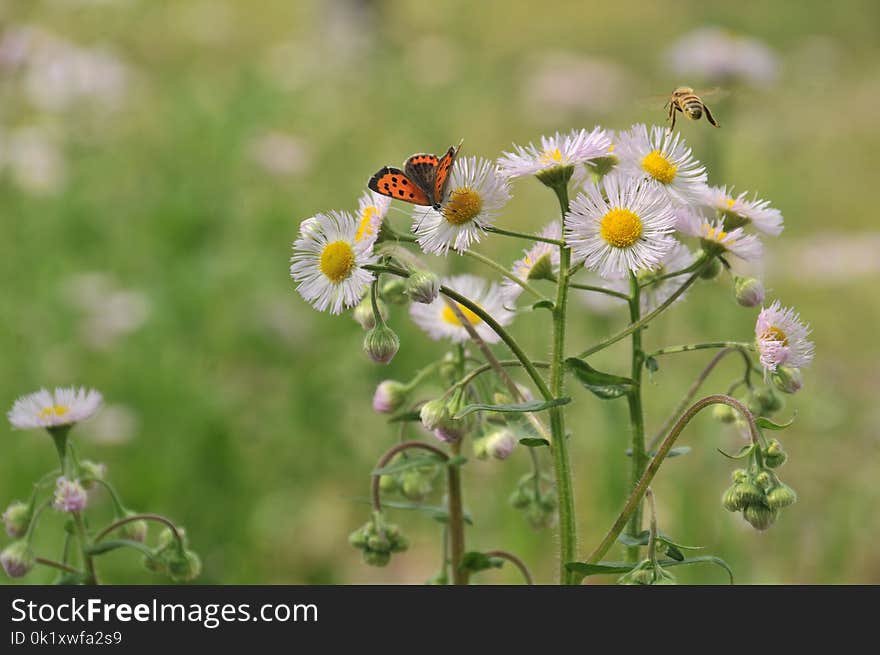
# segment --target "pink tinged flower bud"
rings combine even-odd
[[[57,479],[53,504],[56,510],[64,512],[80,512],[85,509],[87,502],[87,492],[77,480],[69,480],[63,476]]]
[[[375,363],[388,364],[396,354],[399,348],[399,339],[395,332],[384,325],[380,325],[367,332],[364,339],[363,346],[365,352]]]
[[[800,369],[780,366],[771,375],[771,380],[778,390],[788,394],[794,394],[802,388],[803,384],[803,377]]]
[[[433,430],[449,419],[449,415],[446,401],[442,398],[437,398],[426,403],[421,407],[420,414],[420,418],[424,427],[429,430]]]
[[[35,558],[28,542],[22,539],[9,544],[0,554],[0,564],[8,576],[12,578],[19,578],[24,576],[31,571],[35,564]]]
[[[514,434],[508,428],[502,428],[493,432],[486,437],[486,451],[492,457],[499,460],[503,460],[510,456],[517,444],[517,440]]]
[[[763,304],[765,297],[765,290],[761,281],[755,278],[747,278],[737,277],[735,284],[735,296],[738,303],[744,307],[755,307]]]
[[[4,524],[7,535],[14,538],[18,538],[24,536],[30,523],[31,517],[31,506],[19,501],[13,501],[2,514],[2,520]]]
[[[384,380],[376,388],[373,399],[373,408],[376,412],[383,413],[393,413],[400,409],[406,401],[407,397],[407,388],[404,384],[394,380]]]

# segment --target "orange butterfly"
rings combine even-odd
[[[450,170],[461,147],[461,143],[456,147],[450,147],[440,159],[435,154],[415,154],[407,159],[402,170],[391,167],[384,167],[374,174],[368,182],[368,188],[377,193],[417,205],[431,206],[436,210],[440,209],[446,186],[448,182]]]

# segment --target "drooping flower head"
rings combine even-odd
[[[742,227],[728,231],[724,229],[724,225],[722,220],[711,221],[700,213],[689,209],[679,209],[676,213],[678,231],[689,236],[699,237],[704,250],[715,255],[729,252],[747,261],[759,260],[763,253],[763,245],[757,236],[745,233]]]
[[[413,230],[423,251],[430,254],[446,254],[450,248],[459,251],[465,251],[473,243],[478,242],[485,228],[491,225],[497,214],[510,198],[509,184],[491,161],[473,157],[455,160],[439,211],[429,207],[419,207],[414,210]]]
[[[750,224],[757,230],[776,237],[783,231],[783,218],[780,211],[770,206],[769,201],[761,200],[755,196],[751,201],[746,198],[746,192],[741,193],[737,196],[733,197],[733,190],[726,187],[706,187],[703,196],[703,202],[707,207],[717,210],[727,229],[732,229]]]
[[[12,426],[18,429],[51,428],[71,425],[86,420],[95,414],[101,406],[103,400],[100,393],[91,389],[68,387],[70,388],[56,388],[53,393],[45,389],[17,399],[7,416]]]
[[[56,488],[53,501],[53,505],[56,510],[63,512],[79,512],[86,508],[88,499],[86,491],[78,480],[71,480],[61,475],[56,481]]]
[[[572,131],[566,134],[557,133],[549,137],[541,136],[540,147],[532,143],[525,146],[514,145],[514,152],[505,152],[498,160],[498,165],[502,173],[509,178],[531,175],[539,175],[555,168],[572,167],[606,155],[611,142],[602,128],[597,127],[590,131],[583,129]]]
[[[699,200],[702,196],[707,178],[706,170],[693,156],[691,150],[678,132],[670,134],[665,127],[652,126],[650,130],[643,124],[636,124],[629,130],[618,134],[615,152],[620,160],[620,169],[629,175],[651,179],[663,189],[673,201],[683,204]]]
[[[558,274],[560,258],[559,248],[553,244],[539,241],[530,248],[524,251],[524,256],[513,264],[511,273],[521,280],[526,281],[532,279],[548,279]],[[522,287],[506,277],[502,282],[502,289],[508,301],[513,302],[523,291]],[[562,230],[561,223],[557,220],[544,227],[540,234],[543,237],[558,240],[562,238]]]
[[[373,278],[373,274],[360,267],[373,263],[376,259],[372,252],[372,245],[375,239],[362,236],[358,239],[359,222],[346,212],[318,213],[300,224],[300,236],[294,243],[290,269],[291,277],[298,283],[297,291],[318,310],[339,314],[343,309],[356,305],[365,293]]]
[[[675,216],[666,194],[655,184],[647,180],[630,177],[623,178],[615,174],[603,178],[598,185],[587,183],[584,191],[572,201],[570,211],[565,218],[565,238],[577,259],[583,259],[587,268],[598,271],[603,277],[614,277],[630,272],[655,268],[676,242],[671,236],[675,222]]]
[[[391,198],[368,190],[359,198],[357,215],[358,225],[355,235],[355,242],[364,244],[370,247],[374,245],[391,202]]]
[[[466,341],[470,338],[467,331],[456,314],[442,295],[429,304],[411,303],[410,313],[415,323],[433,339],[447,338],[457,343]],[[460,275],[442,280],[443,284],[474,302],[503,326],[508,324],[513,320],[515,313],[505,307],[505,297],[499,285],[473,275]],[[458,308],[485,342],[494,343],[499,341],[498,335],[475,313],[463,305],[458,304]]]
[[[810,328],[801,321],[799,315],[792,309],[783,307],[776,300],[770,307],[762,310],[757,318],[755,330],[756,340],[762,365],[769,371],[774,371],[780,366],[791,368],[802,368],[812,361],[814,354],[814,344],[806,338],[810,335]]]

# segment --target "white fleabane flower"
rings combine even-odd
[[[69,388],[56,388],[53,393],[45,389],[17,399],[7,416],[13,427],[19,429],[51,428],[70,425],[86,420],[95,414],[102,404],[102,396],[98,391],[82,388],[67,387]]]
[[[358,226],[355,235],[355,242],[362,243],[370,247],[374,245],[391,203],[391,198],[368,190],[359,199],[357,216]]]
[[[360,267],[375,262],[370,238],[357,239],[359,223],[349,213],[332,211],[318,214],[300,223],[300,236],[294,243],[290,269],[291,277],[298,283],[297,291],[318,310],[339,314],[343,309],[357,305],[373,279],[373,274]]]
[[[597,127],[590,131],[583,129],[572,131],[566,134],[557,133],[549,137],[541,136],[540,147],[532,143],[525,147],[514,145],[514,152],[505,152],[498,160],[498,166],[502,173],[509,178],[539,174],[558,167],[574,166],[605,155],[610,144],[610,140],[604,129]]]
[[[499,286],[484,279],[473,275],[460,275],[442,280],[443,284],[475,303],[489,314],[501,325],[508,325],[514,318],[515,313],[505,307],[505,297]],[[411,303],[410,314],[416,324],[435,340],[447,338],[456,343],[465,341],[471,338],[456,314],[441,295],[430,304]],[[459,303],[458,307],[483,340],[489,343],[499,342],[499,336],[473,312]]]
[[[783,307],[776,300],[770,307],[762,310],[757,318],[755,330],[756,340],[762,365],[769,371],[775,371],[778,366],[784,366],[792,368],[801,368],[809,364],[814,356],[814,344],[806,338],[810,335],[810,328],[800,321],[800,316],[792,309]]]
[[[667,59],[674,72],[683,77],[697,77],[716,83],[729,83],[739,81],[744,81],[760,85],[766,85],[774,81],[778,75],[779,63],[778,56],[763,43],[754,39],[732,33],[728,30],[715,27],[703,27],[687,34],[676,41],[667,53]]]
[[[487,160],[473,157],[455,161],[439,211],[432,208],[418,207],[413,214],[414,221],[413,230],[423,251],[430,254],[446,254],[449,249],[464,251],[473,243],[478,242],[485,228],[491,225],[500,210],[510,199],[509,183],[499,172],[494,163]]]
[[[705,169],[693,156],[691,150],[677,131],[671,134],[664,127],[652,126],[650,130],[643,124],[636,124],[629,130],[618,134],[615,152],[620,161],[619,167],[622,172],[637,177],[645,177],[655,181],[676,202],[682,204],[700,200],[705,188],[707,177]]]
[[[695,258],[692,252],[683,244],[676,242],[664,257],[656,268],[648,270],[641,270],[636,275],[639,282],[642,287],[640,293],[640,303],[642,315],[649,313],[665,302],[682,284],[684,277],[676,277],[661,279],[664,275],[686,269],[694,263]],[[608,288],[625,293],[630,293],[630,280],[625,277],[610,280],[604,285]],[[682,294],[676,302],[680,301],[687,294]]]
[[[643,179],[627,178],[611,175],[602,179],[599,185],[587,184],[584,191],[571,202],[571,209],[565,217],[565,238],[576,259],[584,259],[586,268],[597,271],[606,278],[656,267],[676,241],[670,236],[675,224],[675,216],[666,194],[655,184]]]
[[[770,206],[769,201],[761,200],[756,196],[751,200],[747,199],[745,191],[734,198],[732,188],[722,187],[707,187],[704,192],[703,202],[707,207],[717,210],[728,228],[740,227],[749,224],[753,225],[755,229],[773,236],[777,236],[783,231],[783,217],[780,211]]]
[[[741,227],[726,231],[722,220],[711,221],[700,213],[686,208],[679,208],[676,212],[676,226],[679,231],[687,235],[697,237],[701,240],[704,249],[711,254],[720,254],[727,251],[746,261],[757,261],[763,256],[763,245],[757,236],[746,234]]]
[[[530,279],[547,279],[553,275],[558,274],[560,258],[559,248],[553,244],[539,241],[530,248],[524,251],[524,256],[513,264],[511,273],[521,280],[526,281]],[[515,301],[523,291],[522,287],[506,277],[501,284],[506,298],[511,302]],[[562,238],[562,228],[558,219],[545,226],[540,235],[544,237],[558,240]]]

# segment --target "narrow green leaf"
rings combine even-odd
[[[650,533],[648,530],[644,530],[638,536],[633,536],[623,533],[618,536],[617,541],[626,546],[644,546],[648,544]]]
[[[444,524],[448,522],[448,512],[446,507],[442,506],[433,506],[410,502],[387,500],[383,498],[381,502],[382,507],[387,508],[416,511],[427,514],[433,519]],[[350,498],[352,501],[364,504],[372,504],[372,500],[363,496],[358,498]],[[469,513],[465,512],[463,516],[464,522],[472,526],[473,522],[472,517]]]
[[[693,449],[688,446],[681,446],[679,447],[675,447],[669,450],[666,459],[672,458],[688,454]],[[626,450],[626,456],[631,457],[632,455],[632,449],[630,448]],[[654,457],[657,453],[653,451],[647,454],[651,457]]]
[[[565,360],[564,364],[566,369],[573,374],[578,381],[587,389],[601,399],[611,399],[619,397],[627,393],[634,387],[635,383],[632,379],[601,372],[593,368],[581,359],[572,357]]]
[[[431,454],[426,455],[410,456],[388,465],[373,470],[371,475],[385,475],[392,474],[415,468],[433,466],[444,463],[444,460],[437,455]]]
[[[754,444],[749,444],[742,447],[736,454],[732,455],[719,448],[716,449],[719,453],[728,458],[733,460],[742,459],[748,456],[752,451],[754,447]]]
[[[520,444],[531,448],[544,446],[548,446],[551,444],[545,438],[521,438],[519,441]]]
[[[759,428],[776,431],[785,429],[791,426],[794,423],[795,417],[794,415],[789,421],[783,424],[776,423],[768,418],[764,417],[756,417],[756,423]]]
[[[466,405],[453,417],[456,419],[460,419],[474,412],[481,411],[489,411],[509,413],[517,413],[536,412],[567,404],[572,400],[567,398],[559,398],[545,401],[541,400],[537,400],[520,403],[495,405],[491,404],[478,403]]]
[[[670,545],[674,546],[679,549],[686,550],[700,550],[705,547],[699,546],[692,546],[684,545],[673,540],[667,535],[662,532],[658,534],[658,540]]]
[[[603,562],[592,564],[581,562],[569,562],[565,564],[566,569],[572,572],[581,574],[582,578],[593,575],[606,574],[626,573],[636,566],[635,562],[633,564],[622,562]]]
[[[493,568],[501,568],[503,565],[503,559],[491,557],[484,553],[473,551],[468,551],[463,556],[460,565],[460,570],[466,570],[475,573]]]
[[[667,556],[675,560],[680,562],[684,560],[685,558],[684,554],[674,545],[667,542],[666,545],[666,552]]]
[[[147,554],[153,554],[150,548],[139,542],[131,540],[118,539],[103,541],[89,545],[84,549],[89,555],[96,556],[115,550],[119,548],[128,547],[133,548]]]
[[[532,305],[532,310],[543,309],[547,309],[553,311],[554,307],[554,303],[549,300],[542,300],[537,302]]]
[[[728,573],[730,584],[734,584],[734,578],[732,570],[728,564],[722,559],[718,557],[706,555],[707,556],[698,556],[684,559],[680,561],[671,559],[667,560],[662,560],[658,563],[664,567],[668,567],[680,565],[687,565],[701,563],[713,563],[722,568]]]
[[[420,411],[407,411],[395,415],[389,418],[388,421],[390,423],[407,422],[420,422]]]

